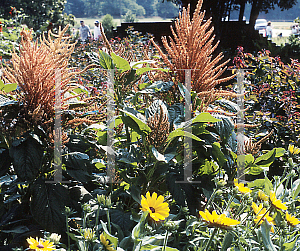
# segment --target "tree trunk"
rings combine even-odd
[[[264,0],[253,0],[252,6],[251,10],[250,15],[249,25],[253,27],[254,28],[256,20],[257,19],[262,7],[262,1]]]
[[[241,0],[240,5],[239,20],[239,22],[242,22],[243,20],[245,10],[245,6],[246,2],[245,0]]]

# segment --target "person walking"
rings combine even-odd
[[[99,22],[98,20],[95,21],[94,32],[94,40],[100,40],[102,36],[100,29]]]
[[[91,34],[89,26],[85,25],[84,22],[85,21],[80,21],[80,29],[79,27],[80,38],[83,44],[87,40],[90,36],[91,38]]]
[[[268,39],[271,39],[272,37],[272,28],[270,20],[267,24],[266,31],[266,35]]]

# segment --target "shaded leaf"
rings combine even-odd
[[[57,183],[47,183],[43,180],[39,179],[30,187],[31,195],[30,205],[30,209],[34,219],[45,229],[50,232],[54,232],[59,233],[65,232],[66,227],[65,224],[65,217],[62,213],[64,210],[65,206],[69,206],[70,202],[69,197],[68,190],[61,185]]]

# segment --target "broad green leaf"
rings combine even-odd
[[[123,72],[131,69],[129,62],[125,59],[119,56],[112,52],[111,55],[111,57],[115,66]]]
[[[261,228],[262,237],[264,246],[267,251],[276,251],[276,249],[271,240],[270,235],[271,225],[265,220],[261,225],[260,230]]]
[[[238,167],[246,167],[252,164],[253,164],[254,160],[254,157],[250,154],[246,155],[238,155],[237,158],[237,163]]]
[[[91,166],[90,162],[89,157],[88,155],[80,152],[72,152],[63,156],[63,164],[65,164],[67,173],[72,177],[78,181],[85,182],[87,182],[91,180]]]
[[[171,142],[174,138],[179,137],[188,137],[193,139],[197,141],[203,142],[203,140],[196,136],[190,133],[185,131],[181,128],[179,128],[175,130],[170,133],[167,139],[167,142]]]
[[[220,119],[218,119],[212,116],[210,113],[202,112],[193,119],[193,123],[205,123],[209,122],[214,123],[220,121]]]
[[[144,67],[136,69],[136,74],[139,75],[140,75],[146,72],[154,70],[156,71],[160,70],[159,71],[167,72],[169,71],[168,69],[158,68],[147,67]]]
[[[253,175],[257,175],[261,174],[264,170],[264,169],[256,165],[254,165],[249,167],[248,167],[246,171],[245,169],[245,174]]]
[[[3,91],[7,93],[8,93],[17,89],[17,83],[13,83],[9,84],[5,84],[3,88]]]
[[[29,200],[31,213],[36,222],[37,222],[46,230],[50,232],[54,232],[59,233],[65,231],[66,227],[65,222],[65,217],[62,213],[66,206],[70,206],[70,196],[67,189],[58,183],[45,183],[45,180],[40,179],[35,181],[30,188],[31,200]]]
[[[176,153],[171,153],[163,155],[164,154],[159,153],[155,147],[152,147],[151,150],[155,158],[159,161],[161,161],[167,163],[172,159],[175,157]]]
[[[138,132],[145,132],[150,133],[151,131],[150,127],[144,122],[138,118],[133,114],[129,112],[122,110],[126,116],[122,117],[123,122],[134,130],[136,130]]]
[[[99,62],[100,66],[104,69],[114,69],[113,61],[110,55],[101,50],[99,50]]]
[[[275,153],[276,151],[275,156],[277,158],[283,156],[286,150],[283,148],[275,148]]]
[[[37,175],[42,166],[42,159],[44,154],[42,145],[36,140],[30,136],[13,141],[9,152],[10,156],[13,160],[14,169],[19,178],[23,181],[30,181],[36,178]]]
[[[216,142],[215,141],[212,145],[212,155],[215,160],[216,160],[220,167],[224,167],[223,166],[226,161],[226,159],[223,153],[220,149],[220,144]]]
[[[255,161],[254,164],[256,164],[260,166],[264,166],[268,167],[273,163],[275,159],[276,151],[275,149],[272,150],[268,152],[269,153],[263,154],[264,155],[258,157]]]

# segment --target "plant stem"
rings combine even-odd
[[[96,216],[96,220],[95,224],[97,227],[99,219],[100,205],[98,205],[97,213]]]
[[[167,250],[166,249],[166,247],[168,239],[168,231],[167,229],[166,233],[163,246],[163,251]]]
[[[66,221],[66,229],[67,227],[66,231],[67,229],[66,233],[67,231],[68,245],[68,251],[70,251],[70,240],[69,231],[68,220],[68,216],[65,217]]]
[[[234,196],[232,195],[229,200],[226,207],[225,211],[227,211],[227,210],[229,207],[234,198]]]
[[[106,212],[108,224],[108,228],[110,235],[111,233],[111,227],[110,220],[109,209],[106,209]]]
[[[206,209],[206,207],[210,204],[214,197],[216,192],[216,189],[215,189],[212,194],[210,198],[209,199],[209,200],[205,206],[204,209]]]
[[[204,250],[207,251],[208,251],[209,246],[210,246],[213,239],[213,238],[217,232],[217,230],[219,229],[215,228],[206,246]]]

